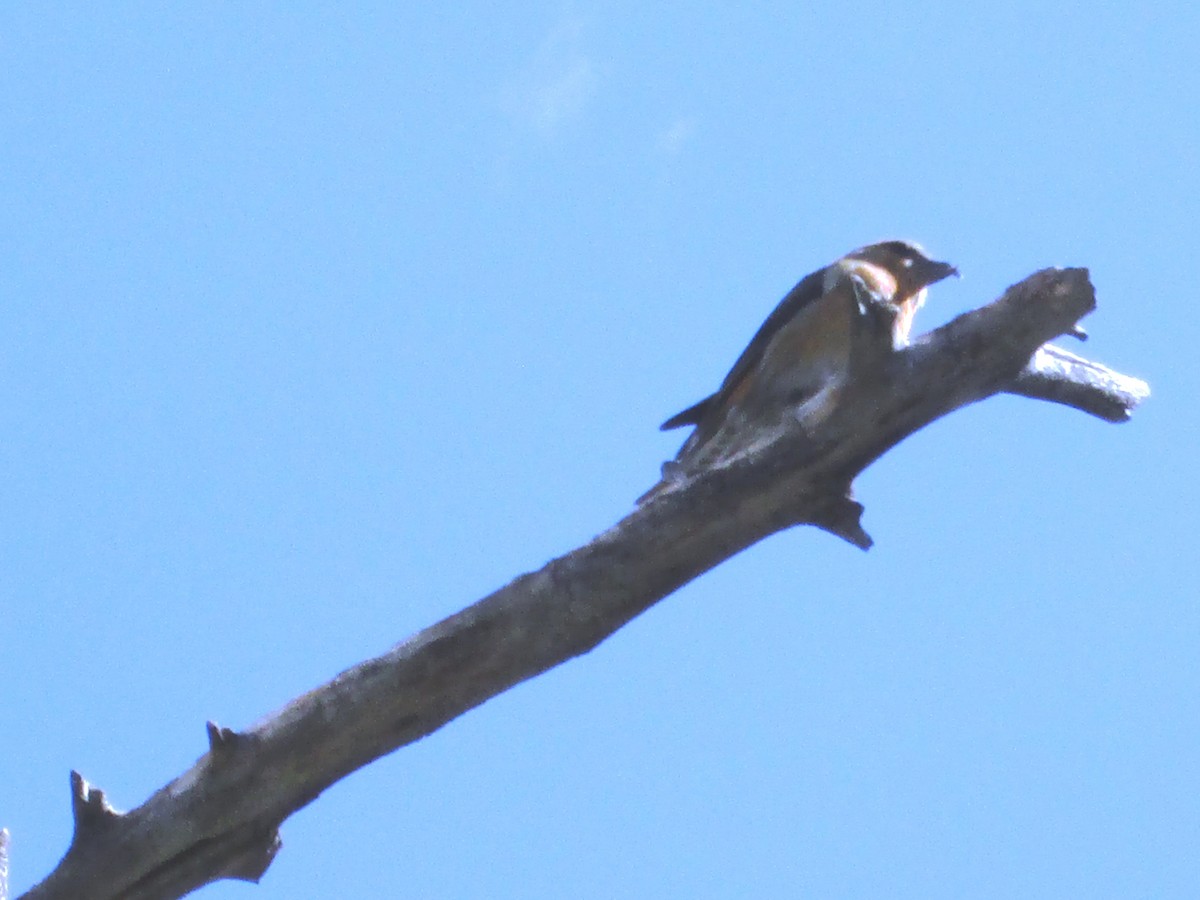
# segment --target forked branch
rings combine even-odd
[[[77,833],[61,865],[26,898],[176,898],[218,878],[259,879],[279,847],[277,826],[343,776],[427,734],[510,687],[591,649],[640,613],[689,581],[773,532],[804,522],[817,525],[864,548],[871,543],[859,522],[862,507],[850,498],[851,484],[863,469],[902,439],[956,408],[1004,391],[1070,405],[1110,421],[1123,421],[1149,392],[1146,384],[1044,344],[1073,330],[1095,304],[1086,269],[1038,271],[984,308],[961,316],[900,353],[868,341],[856,348],[855,375],[838,408],[813,436],[785,427],[760,450],[697,476],[640,507],[595,539],[339,676],[241,733],[209,723],[209,750],[195,765],[131,812],[119,813],[78,775],[71,777]]]

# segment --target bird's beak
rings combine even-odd
[[[959,272],[956,267],[948,263],[935,261],[929,261],[922,267],[922,281],[925,286],[931,285],[951,276],[959,277]]]

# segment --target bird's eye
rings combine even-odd
[[[904,268],[912,268],[914,264],[914,259],[911,257],[904,257],[902,260],[902,264]]]

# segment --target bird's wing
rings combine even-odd
[[[780,330],[800,312],[820,298],[824,290],[825,269],[821,269],[808,275],[795,285],[766,319],[726,376],[717,392],[671,417],[660,426],[661,431],[689,425],[698,425],[712,410],[720,408],[726,398],[735,391],[742,381],[762,359],[770,343]]]

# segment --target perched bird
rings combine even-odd
[[[662,431],[693,424],[695,428],[674,460],[663,465],[663,480],[638,501],[643,502],[688,474],[723,461],[749,448],[756,426],[778,420],[787,411],[807,429],[814,428],[832,412],[849,369],[854,320],[884,306],[891,315],[893,347],[906,346],[915,314],[925,299],[928,286],[958,272],[951,264],[931,260],[917,243],[895,240],[865,246],[802,279],[767,318],[715,393],[670,418],[661,427]]]

